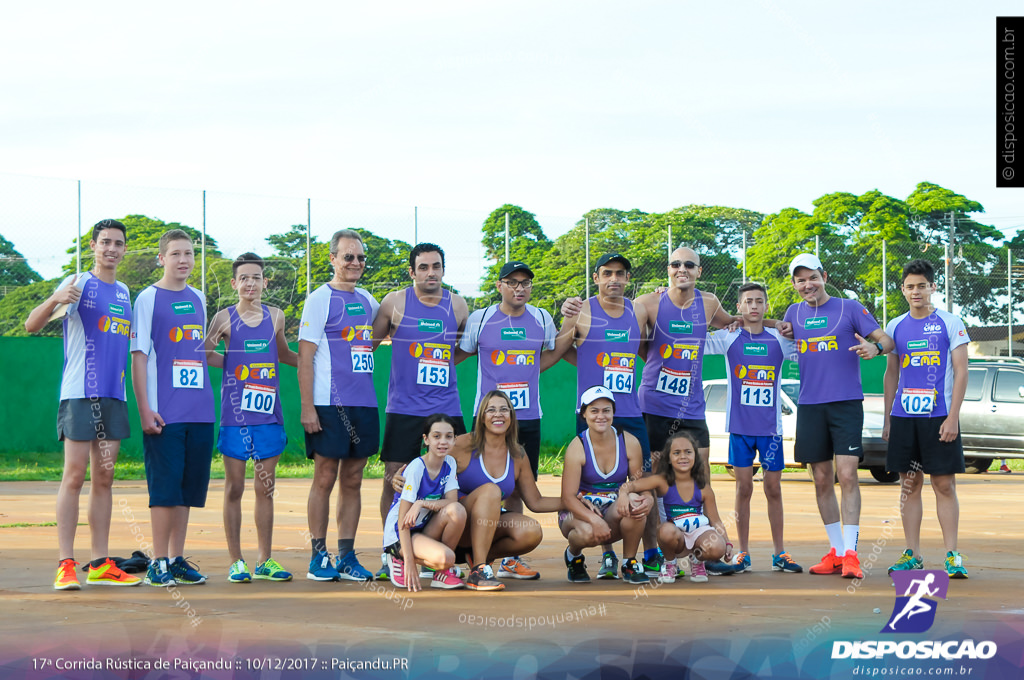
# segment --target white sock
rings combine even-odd
[[[850,550],[856,551],[857,549],[859,534],[859,525],[845,525],[843,528],[843,535],[844,543],[847,549]]]
[[[573,554],[571,553],[571,549],[567,547],[566,551],[566,555],[568,556],[570,560],[574,559],[580,556],[583,553],[577,554]]]
[[[832,548],[834,548],[838,556],[842,556],[845,552],[845,547],[843,530],[840,522],[835,522],[830,524],[825,524],[825,528]]]

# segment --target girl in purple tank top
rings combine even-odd
[[[629,433],[620,433],[612,426],[617,396],[600,384],[583,391],[580,412],[588,428],[570,443],[566,451],[562,482],[562,500],[565,509],[559,514],[559,528],[568,541],[565,557],[569,582],[589,582],[582,550],[623,540],[622,578],[629,583],[645,583],[650,581],[635,558],[647,516],[653,505],[653,498],[648,494],[622,494],[621,489],[627,478],[640,478],[643,467],[643,454],[638,440]]]
[[[668,520],[660,525],[658,536],[659,544],[666,558],[661,577],[663,582],[674,582],[679,571],[676,561],[676,555],[689,557],[691,562],[691,581],[706,581],[707,577],[703,567],[703,561],[714,561],[731,557],[731,544],[718,512],[714,493],[706,476],[705,468],[697,452],[698,444],[690,433],[684,431],[673,436],[659,459],[656,473],[639,480],[627,482],[621,489],[621,494],[652,491],[662,500]]]

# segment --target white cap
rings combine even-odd
[[[590,404],[599,399],[608,399],[614,403],[615,399],[614,394],[604,386],[600,385],[596,385],[585,390],[580,399],[579,411],[581,412]]]
[[[796,269],[803,267],[814,270],[824,270],[819,258],[816,255],[808,253],[804,253],[797,256],[791,261],[789,269],[791,277],[794,275]]]

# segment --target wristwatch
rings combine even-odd
[[[878,350],[879,356],[880,356],[886,353],[884,348],[881,342],[875,342],[874,344],[875,346]]]

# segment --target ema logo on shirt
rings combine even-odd
[[[442,332],[443,328],[442,320],[432,319],[420,319],[418,323],[418,330],[422,332]]]
[[[526,341],[526,337],[525,328],[501,328],[501,340],[518,341]]]
[[[261,339],[249,339],[244,341],[244,351],[247,353],[267,353],[269,350],[269,341]]]

